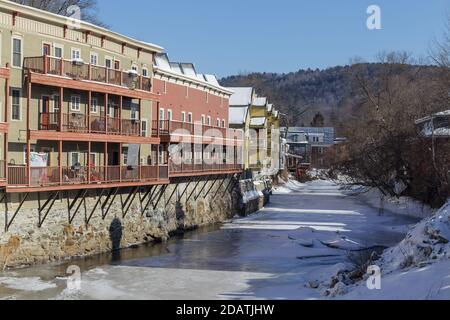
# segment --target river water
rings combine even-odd
[[[308,281],[322,277],[337,263],[348,262],[348,244],[358,243],[364,246],[392,246],[401,240],[410,224],[415,223],[414,219],[388,214],[380,217],[377,210],[360,201],[359,197],[348,196],[340,192],[339,187],[329,182],[315,182],[304,185],[295,184],[289,189],[284,189],[274,196],[269,206],[256,215],[201,229],[176,237],[165,243],[150,244],[84,259],[77,259],[64,263],[43,265],[20,270],[0,272],[0,299],[213,299],[311,299],[320,298],[320,292],[304,287]],[[82,272],[78,276],[68,278],[68,269]],[[324,245],[331,242],[338,244],[334,248]]]

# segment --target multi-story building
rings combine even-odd
[[[252,173],[253,177],[275,176],[282,169],[280,165],[280,154],[281,150],[280,145],[280,124],[279,113],[273,105],[269,103],[267,98],[258,96],[253,88],[249,87],[228,88],[234,92],[230,99],[230,127],[242,129],[245,133],[244,146],[244,168]]]
[[[177,177],[181,174],[229,174],[241,171],[235,153],[222,151],[228,147],[235,151],[242,142],[238,132],[228,129],[228,101],[232,92],[220,86],[214,76],[197,74],[192,64],[171,64],[159,46],[139,41],[90,24],[10,2],[1,1],[0,8],[1,67],[0,71],[1,99],[3,103],[0,133],[3,137],[0,162],[0,185],[4,186],[7,193],[57,192],[63,190],[96,189],[169,184],[171,177]],[[201,160],[201,164],[194,167],[197,162],[181,167],[169,166],[170,159],[169,152],[170,144],[180,144],[180,137],[185,138],[181,143],[201,148],[191,147],[193,154],[181,153],[193,160]],[[228,160],[205,165],[204,156],[216,159],[226,155]],[[205,151],[205,144],[214,144],[215,148]],[[200,121],[199,130],[194,130],[196,120]],[[187,134],[181,133],[175,129],[187,129]]]
[[[288,164],[291,168],[300,161],[303,167],[310,166],[316,168],[326,168],[329,164],[328,162],[327,151],[335,145],[335,137],[334,128],[320,127],[293,127],[288,129],[287,138],[287,142],[289,146],[289,155],[293,156]]]
[[[166,54],[157,54],[155,58],[154,79],[154,91],[160,98],[160,105],[154,117],[160,125],[158,134],[163,142],[170,144],[170,168],[171,176],[177,176],[190,175],[195,172],[204,174],[233,172],[242,168],[241,163],[243,132],[229,128],[229,99],[233,91],[220,86],[215,76],[207,74],[199,74],[192,63],[179,63],[171,62]]]

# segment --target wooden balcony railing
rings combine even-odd
[[[79,113],[62,113],[62,126],[61,131],[65,132],[86,133],[106,134],[116,135],[137,136],[141,136],[141,124],[139,120],[129,119],[123,119],[101,116],[91,115],[87,115]],[[60,126],[59,113],[40,113],[39,130],[60,131]]]
[[[125,87],[133,90],[136,89],[151,92],[152,88],[151,79],[138,74],[125,72],[118,70],[110,69],[104,66],[93,65],[82,62],[84,61],[67,60],[55,57],[47,56],[41,56],[37,57],[26,57],[24,60],[24,68],[32,72],[44,74],[57,75],[70,78],[76,80],[81,80],[92,81]]]
[[[6,170],[6,161],[2,160],[0,160],[0,181],[4,181],[6,178],[6,174],[5,176]]]
[[[158,171],[158,166],[139,166],[135,167],[123,166],[94,166],[90,167],[84,166],[75,168],[73,167],[61,167],[62,176],[60,177],[60,167],[48,167],[30,168],[30,181],[28,181],[28,168],[25,166],[8,166],[8,185],[16,187],[48,187],[53,186],[84,185],[120,183],[130,183],[134,182],[139,183],[162,180],[168,180],[168,165],[161,165]]]
[[[208,137],[217,137],[230,138],[239,140],[243,140],[243,134],[242,130],[238,130],[226,128],[197,124],[190,123],[178,121],[160,120],[154,120],[152,123],[152,135],[157,136],[159,125],[159,135],[171,135],[175,133],[191,135],[196,135]]]
[[[203,172],[209,172],[216,173],[232,171],[239,171],[243,169],[243,165],[235,163],[234,164],[224,163],[205,163],[207,162],[201,163],[183,163],[183,162],[179,164],[172,161],[170,161],[169,168],[171,174],[191,173],[193,174]]]

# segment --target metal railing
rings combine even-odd
[[[164,180],[168,180],[168,166],[166,165],[157,166],[152,165],[131,167],[129,166],[103,166],[59,167],[33,167],[29,168],[30,176],[28,180],[28,167],[24,166],[14,166],[10,165],[8,168],[8,185],[17,187],[21,186],[40,187],[76,185],[108,184],[115,183],[130,183],[135,182],[139,183],[153,181]]]
[[[66,132],[107,134],[133,136],[141,136],[141,123],[139,120],[131,119],[122,119],[106,116],[87,115],[80,113],[62,113],[62,126],[61,131]],[[60,131],[60,126],[59,113],[40,113],[39,128],[41,130]]]
[[[39,56],[37,57],[26,57],[24,60],[24,68],[32,72],[46,74],[57,75],[77,80],[83,80],[92,81],[125,87],[133,90],[136,89],[151,92],[152,88],[151,79],[133,72],[126,72],[119,70],[111,69],[106,67],[84,63],[83,61],[73,60],[68,60],[60,58],[48,56]]]
[[[159,135],[171,135],[176,133],[181,134],[202,136],[209,137],[220,137],[239,140],[243,140],[243,134],[242,130],[211,126],[171,120],[153,120],[152,125],[152,135],[157,137],[158,131],[158,125],[159,127]]]

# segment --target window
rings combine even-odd
[[[191,112],[189,113],[188,114],[188,123],[192,123],[193,121],[193,116]]]
[[[201,115],[201,121],[202,125],[205,125],[205,121],[206,121],[205,115]]]
[[[218,117],[217,119],[217,127],[220,127],[221,123],[221,121]]]
[[[80,49],[74,48],[72,48],[71,55],[71,59],[74,60],[81,60],[81,53]]]
[[[222,119],[222,127],[225,128],[226,128],[226,123],[225,119]]]
[[[112,67],[112,59],[110,58],[105,58],[105,64],[106,68],[111,69]]]
[[[59,95],[55,95],[57,94],[53,95],[53,111],[54,113],[58,113],[60,109],[60,99]]]
[[[77,152],[71,152],[71,166],[75,166],[80,164],[80,154]]]
[[[137,71],[138,71],[138,66],[135,64],[133,64],[131,68],[132,70]]]
[[[93,65],[98,65],[98,54],[96,53],[91,53],[90,58],[90,64]]]
[[[11,40],[13,41],[12,48],[12,52],[13,62],[12,60],[13,67],[16,67],[21,68],[22,66],[22,60],[23,48],[22,39],[16,37]]]
[[[211,124],[211,117],[209,116],[207,116],[207,125],[210,126]]]
[[[98,99],[96,98],[92,98],[91,101],[91,108],[90,112],[93,113],[98,113]]]
[[[143,137],[147,137],[148,127],[148,123],[146,119],[145,120],[143,119],[141,123],[141,136]]]
[[[11,119],[15,121],[20,121],[21,119],[21,90],[19,89],[12,89],[11,91],[12,101],[11,106],[12,110],[11,115]]]
[[[54,45],[54,56],[58,58],[63,58],[63,47],[60,45]]]
[[[142,70],[142,76],[147,77],[148,77],[148,70],[145,66]]]
[[[130,116],[132,120],[137,120],[138,116],[137,114],[137,110],[135,106],[131,106],[131,114]]]
[[[97,164],[97,155],[96,153],[92,153],[90,154],[89,165],[91,167],[95,167]]]
[[[23,154],[24,154],[23,158],[24,164],[27,164],[27,145],[24,145],[23,148]],[[35,152],[36,150],[36,146],[34,145],[30,145],[30,152]]]
[[[167,112],[168,118],[166,118],[170,121],[172,121],[173,117],[172,109],[171,111],[170,108]]]
[[[162,108],[160,108],[159,115],[159,120],[164,120],[165,119],[164,116],[164,109]]]
[[[183,111],[182,114],[182,122],[186,122],[186,112]]]
[[[79,111],[81,110],[80,103],[81,105],[81,101],[80,96],[71,96],[70,110],[73,111]]]
[[[52,55],[51,54],[51,44],[47,43],[43,43],[42,50],[42,54],[48,56]]]

